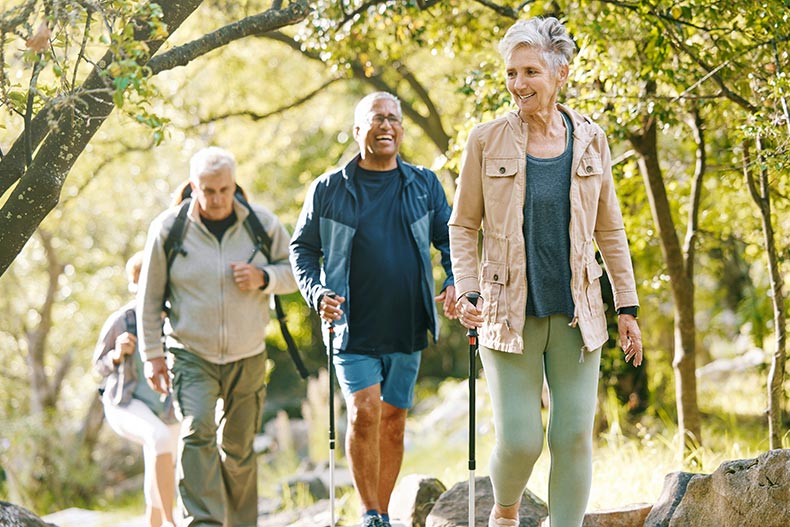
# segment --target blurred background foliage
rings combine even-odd
[[[621,409],[632,424],[647,419],[675,421],[673,300],[667,258],[661,245],[635,142],[648,121],[657,125],[657,150],[675,234],[682,242],[686,234],[697,153],[693,126],[694,114],[702,117],[707,158],[694,241],[696,365],[739,357],[757,348],[766,354],[754,397],[765,397],[767,365],[777,346],[772,287],[761,218],[744,179],[744,145],[762,141],[762,158],[752,166],[767,172],[780,276],[788,277],[790,234],[787,112],[788,14],[786,2],[684,0],[665,7],[645,2],[543,0],[347,1],[314,0],[306,19],[274,31],[239,39],[154,75],[130,63],[113,72],[133,86],[120,94],[121,111],[113,112],[77,159],[61,189],[60,200],[0,279],[0,493],[42,513],[72,505],[96,506],[107,494],[96,491],[126,470],[139,470],[135,452],[95,426],[97,376],[91,371],[90,355],[104,319],[129,299],[123,267],[127,258],[143,247],[149,221],[169,204],[172,190],[187,177],[189,156],[204,145],[229,148],[238,159],[238,180],[254,200],[272,209],[292,231],[308,185],[319,174],[343,164],[357,152],[351,133],[355,103],[371,90],[390,90],[402,99],[405,117],[404,159],[436,170],[451,201],[465,141],[471,127],[511,109],[496,43],[516,18],[554,14],[566,23],[580,49],[561,101],[593,117],[607,131],[615,165],[613,169],[636,269],[647,362],[639,371],[625,365],[615,341],[616,321],[610,310],[613,337],[602,363],[601,399],[610,425]],[[3,36],[0,150],[6,153],[24,128],[24,103],[31,72],[43,59],[38,96],[68,99],[63,79],[87,74],[56,54],[35,58],[25,44],[44,18],[64,29],[51,38],[53,45],[77,45],[86,16],[79,2],[4,1],[0,21]],[[253,15],[276,9],[281,2],[205,0],[166,41],[160,54]],[[424,352],[420,385],[434,388],[444,379],[466,377],[466,335],[455,321],[442,320],[441,340]],[[281,410],[298,417],[307,389],[294,370],[274,323],[266,345],[275,364],[268,391],[266,420]],[[97,3],[105,15],[94,24],[85,53],[98,57],[130,16],[143,17],[158,32],[156,6],[130,0]],[[289,325],[312,373],[326,362],[315,317],[296,293],[284,298]],[[754,417],[760,443],[764,448],[768,429],[764,417]],[[135,43],[117,37],[132,57]],[[436,257],[437,284],[444,278]],[[0,206],[8,203],[10,191],[0,196]]]

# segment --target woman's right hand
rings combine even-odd
[[[482,310],[483,306],[483,301],[482,297],[479,297],[475,306],[469,300],[465,294],[463,297],[459,298],[456,304],[456,311],[458,318],[462,325],[468,329],[481,327],[483,322]]]
[[[136,336],[128,332],[124,332],[116,338],[115,345],[111,357],[114,364],[120,364],[123,360],[125,355],[129,355],[135,352],[137,339]]]

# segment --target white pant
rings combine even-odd
[[[164,423],[148,406],[141,401],[133,398],[127,406],[116,406],[109,403],[104,404],[104,411],[108,424],[117,434],[138,444],[142,445],[144,458],[144,495],[147,504],[159,509],[163,508],[158,493],[153,492],[156,474],[155,463],[157,456],[171,454],[174,462],[176,458],[180,423],[169,425]]]

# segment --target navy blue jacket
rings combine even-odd
[[[352,241],[358,225],[357,198],[354,183],[354,174],[360,157],[357,157],[340,170],[322,175],[311,184],[290,244],[290,260],[300,291],[310,307],[317,310],[319,300],[324,293],[332,291],[345,298],[343,318],[335,322],[334,350],[344,350],[348,342],[348,308],[353,291],[349,291],[350,266]],[[432,314],[432,332],[435,342],[439,331],[438,313],[434,301],[434,281],[430,247],[431,243],[440,251],[442,265],[447,275],[442,289],[454,283],[451,266],[447,223],[451,212],[443,189],[436,175],[428,169],[406,163],[398,157],[397,161],[400,174],[403,179],[402,209],[420,257],[422,299],[426,312]],[[328,331],[324,326],[323,335],[324,345],[328,344]],[[403,307],[414,310],[422,307],[416,305]]]

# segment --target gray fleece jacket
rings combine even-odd
[[[288,258],[289,234],[273,213],[260,205],[251,205],[272,241],[270,261],[258,250],[251,263],[266,271],[269,280],[263,290],[241,291],[234,282],[231,263],[246,263],[253,254],[253,242],[244,225],[248,210],[236,200],[234,207],[238,221],[225,232],[221,243],[201,222],[195,200],[190,205],[183,245],[186,255],[177,255],[170,270],[170,311],[164,327],[167,347],[182,348],[214,364],[227,364],[262,353],[265,349],[265,330],[269,321],[269,298],[271,294],[287,294],[297,289]],[[178,213],[178,206],[161,213],[152,223],[149,229],[137,298],[138,346],[143,359],[148,360],[163,356],[161,316],[167,281],[167,268],[164,243]]]

